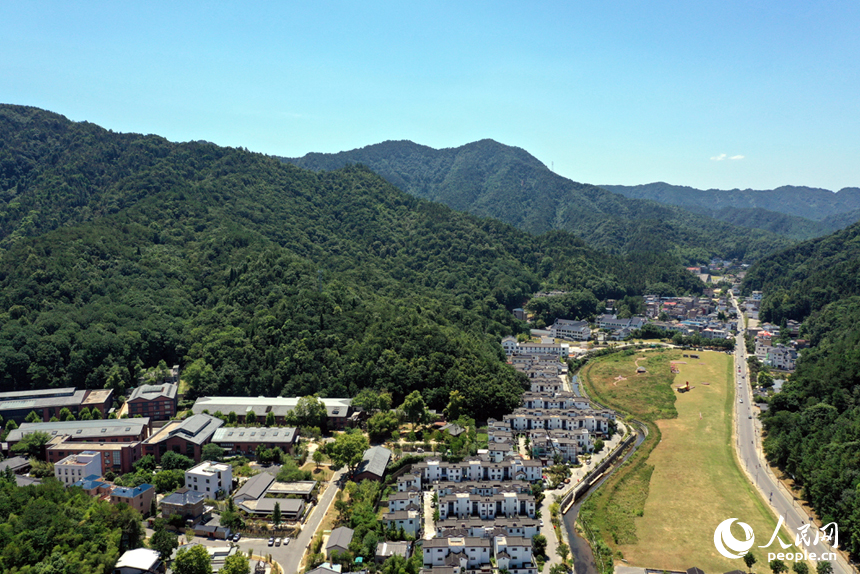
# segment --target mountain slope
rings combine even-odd
[[[603,185],[601,187],[630,198],[651,200],[666,204],[697,210],[719,211],[726,208],[753,209],[762,209],[817,221],[860,209],[860,188],[845,188],[836,193],[825,189],[796,186],[784,186],[771,190],[718,190],[714,189],[702,190],[684,186],[676,186],[661,182],[635,186]]]
[[[784,319],[801,320],[828,304],[849,296],[860,296],[860,222],[824,237],[804,242],[796,246],[764,258],[749,269],[743,283],[744,291],[763,290],[765,294],[760,313],[762,319],[778,323]]]
[[[305,171],[267,156],[196,142],[175,144],[158,137],[115,133],[34,108],[0,105],[2,181],[0,207],[0,386],[4,390],[66,386],[127,388],[142,367],[182,362],[193,394],[351,395],[366,387],[392,392],[396,400],[419,389],[432,407],[443,408],[452,389],[463,391],[472,412],[497,417],[518,403],[524,380],[502,362],[499,338],[525,328],[508,311],[540,287],[558,287],[601,299],[641,293],[647,288],[695,291],[702,286],[671,259],[606,257],[569,234],[557,232],[536,237],[494,220],[483,220],[404,193],[365,168],[355,167],[324,173]]]
[[[406,141],[391,141],[337,154],[309,154],[303,157],[283,160],[308,169],[329,170],[355,163],[364,164],[410,194],[444,203],[456,209],[482,216],[497,218],[536,235],[554,229],[570,231],[595,247],[612,253],[626,253],[638,251],[674,252],[689,261],[700,261],[712,255],[728,258],[751,259],[790,245],[791,241],[767,232],[743,229],[674,207],[641,200],[631,200],[592,185],[577,183],[557,175],[524,150],[503,145],[491,140],[482,140],[457,148],[437,150]]]
[[[831,233],[848,225],[853,222],[848,214],[830,217],[822,221],[816,221],[800,217],[758,208],[725,207],[715,211],[690,207],[688,209],[740,227],[764,230],[791,239],[800,241],[822,236]],[[844,220],[844,225],[838,224]]]

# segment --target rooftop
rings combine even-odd
[[[173,399],[177,397],[178,385],[173,383],[164,383],[156,385],[143,385],[134,389],[128,399],[129,402],[136,399],[153,400],[160,398],[166,398]]]
[[[296,429],[291,427],[275,428],[243,427],[220,427],[213,436],[212,442],[220,443],[225,442],[229,443],[233,442],[252,443],[291,443],[295,441],[296,435]]]
[[[7,437],[8,442],[18,442],[27,434],[35,432],[44,432],[52,436],[66,435],[72,437],[76,440],[82,440],[100,437],[135,437],[146,433],[150,423],[150,418],[120,419],[108,419],[84,421],[64,421],[29,423],[22,423],[19,428],[11,431]]]
[[[358,466],[355,473],[357,475],[366,472],[382,477],[389,462],[392,454],[390,450],[380,446],[375,446],[365,451],[362,462]]]
[[[132,568],[145,571],[152,570],[154,565],[160,561],[159,552],[150,549],[142,548],[131,550],[124,553],[116,564],[115,568]]]
[[[176,490],[173,494],[167,496],[162,499],[161,503],[179,506],[183,506],[196,504],[205,500],[205,494],[197,491],[186,488],[181,488]]]
[[[149,445],[161,442],[170,438],[178,436],[192,443],[202,445],[225,423],[222,420],[206,414],[196,414],[182,421],[171,421],[155,434],[146,441]]]
[[[147,491],[154,488],[152,485],[145,483],[133,488],[125,487],[114,487],[111,495],[127,498],[134,498]]]

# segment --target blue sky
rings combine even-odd
[[[276,155],[299,156],[311,151],[336,152],[394,139],[407,139],[437,148],[454,147],[486,137],[525,149],[562,175],[582,182],[632,184],[660,181],[705,188],[770,188],[787,184],[837,189],[860,185],[860,2],[822,2],[462,2],[280,2],[266,3],[186,2],[6,2],[0,17],[0,102],[33,105],[122,132],[156,133],[176,142],[199,139]]]

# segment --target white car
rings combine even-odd
[[[742,403],[743,403],[743,399],[740,399],[739,402]]]

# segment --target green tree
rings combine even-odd
[[[560,556],[563,562],[567,562],[567,559],[570,553],[569,546],[561,542],[557,547],[556,553]]]
[[[10,449],[14,454],[27,457],[40,457],[45,446],[51,439],[50,434],[40,431],[28,433]]]
[[[218,461],[222,460],[224,453],[224,449],[218,445],[214,443],[209,443],[203,447],[201,452],[203,460]]]
[[[154,471],[157,465],[154,455],[145,455],[140,459],[132,464],[133,468],[136,472],[141,470],[150,472]]]
[[[594,443],[594,453],[598,453],[602,451],[605,445],[604,446],[604,441],[600,439],[596,439]]]
[[[833,574],[833,570],[832,565],[829,561],[821,561],[817,563],[817,574]]]
[[[273,509],[272,518],[272,522],[276,529],[280,526],[282,519],[280,506],[279,502],[276,502]]]
[[[75,420],[73,413],[67,407],[63,407],[59,413],[59,417],[61,421],[71,421]]]
[[[100,410],[94,407],[90,410],[91,418],[93,420],[99,420],[103,419],[103,416]]]
[[[809,568],[807,563],[798,561],[793,564],[792,567],[793,571],[797,574],[809,574]]]
[[[169,493],[184,485],[184,470],[163,470],[154,474],[151,479],[153,485],[158,493]]]
[[[171,451],[167,451],[161,458],[161,465],[164,470],[186,470],[190,468],[194,465],[194,460],[184,455]]]
[[[537,534],[532,537],[533,543],[533,551],[535,556],[546,557],[546,550],[548,541],[544,535],[540,534]]]
[[[236,424],[238,420],[238,416],[235,412],[231,411],[232,412],[228,413],[227,420],[228,424]]]
[[[212,569],[208,552],[205,546],[201,545],[196,545],[189,548],[180,549],[172,565],[172,569],[175,574],[212,574]]]
[[[266,416],[265,422],[265,426],[268,427],[272,427],[276,426],[276,419],[275,415],[273,411],[269,411]]]
[[[327,425],[327,410],[325,406],[319,398],[313,395],[309,395],[300,398],[296,406],[290,414],[291,418],[296,426],[301,427],[317,427],[325,429]]]
[[[414,430],[417,423],[423,423],[427,418],[427,409],[426,404],[420,392],[416,390],[409,394],[405,399],[401,407],[403,410],[407,419],[411,422]]]
[[[203,358],[199,358],[194,361],[185,367],[182,374],[182,379],[188,383],[190,391],[196,396],[204,396],[216,391],[217,389],[216,373],[210,364]]]
[[[245,417],[245,424],[248,425],[256,425],[257,423],[257,417],[256,413],[252,410],[248,410]]]
[[[38,422],[42,420],[37,413],[33,410],[31,410],[29,414],[27,416],[25,420],[28,422],[33,423]]]
[[[12,419],[10,419],[6,422],[5,429],[6,433],[8,433],[13,430],[17,429],[18,427],[17,423]]]
[[[226,559],[223,567],[219,571],[220,574],[250,574],[250,566],[248,557],[241,553],[236,553]]]
[[[367,413],[371,414],[377,411],[387,411],[391,409],[392,401],[390,393],[378,391],[374,389],[362,389],[359,393],[352,401],[352,406],[356,408],[361,409]]]
[[[774,574],[781,574],[788,571],[788,567],[782,560],[778,559],[774,559],[769,562],[769,566]]]
[[[400,427],[400,420],[396,413],[392,411],[386,411],[384,412],[377,412],[373,414],[367,422],[367,431],[371,438],[376,441],[382,440],[390,435]]]
[[[333,443],[329,443],[327,448],[329,456],[336,466],[347,466],[350,472],[354,472],[355,468],[362,459],[362,455],[369,447],[369,443],[367,438],[359,432],[352,431],[348,431],[338,435]]]
[[[156,522],[153,535],[148,542],[151,549],[158,551],[162,560],[167,560],[178,546],[178,537],[174,534],[166,530],[162,519],[157,519]]]
[[[79,420],[84,421],[88,420],[92,420],[92,416],[89,408],[85,407],[80,411],[79,416]]]
[[[467,406],[466,399],[459,390],[453,390],[449,395],[449,401],[444,411],[444,413],[448,421],[453,421],[459,419]]]
[[[313,452],[312,458],[316,465],[318,469],[326,457],[322,450],[318,448]]]

